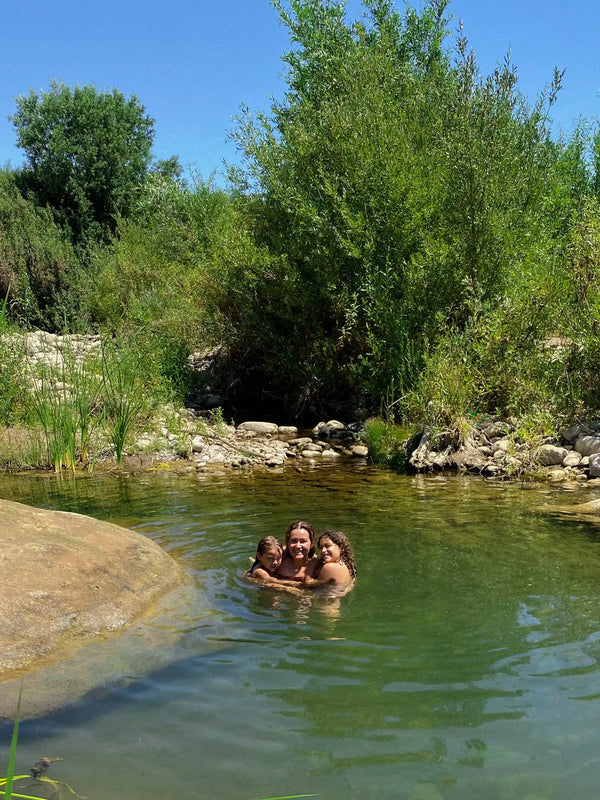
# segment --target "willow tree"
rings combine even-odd
[[[401,16],[390,0],[365,0],[363,19],[349,22],[344,3],[325,0],[275,0],[274,4],[288,29],[293,48],[287,55],[287,92],[264,116],[245,115],[235,136],[245,158],[243,170],[232,171],[260,243],[268,247],[280,267],[253,290],[252,301],[261,314],[261,324],[253,327],[248,357],[263,369],[266,379],[301,402],[315,399],[337,405],[345,398],[377,407],[383,395],[400,398],[414,386],[426,356],[447,329],[464,330],[512,291],[518,270],[529,269],[534,255],[551,248],[555,231],[550,207],[561,151],[549,138],[548,110],[559,87],[560,75],[532,108],[517,91],[516,71],[506,60],[488,77],[481,76],[465,39],[460,34],[453,47],[448,46],[447,0],[431,0],[420,13],[410,8]],[[241,288],[232,286],[227,312],[248,315],[248,295],[235,305]]]

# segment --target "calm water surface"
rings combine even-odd
[[[146,655],[127,667],[126,676],[63,710],[22,724],[18,760],[23,770],[43,755],[65,758],[51,773],[91,800],[151,800],[162,798],[245,800],[311,792],[329,800],[441,800],[528,800],[597,799],[600,769],[600,526],[539,512],[540,506],[581,502],[600,496],[598,489],[504,485],[476,479],[405,477],[365,468],[347,472],[326,468],[310,472],[213,478],[202,481],[165,475],[130,478],[102,477],[59,482],[52,478],[5,477],[0,480],[0,496],[39,506],[81,512],[136,529],[165,547],[194,578],[195,584],[155,626],[171,637],[157,667]],[[348,532],[355,548],[360,575],[353,593],[336,601],[304,601],[247,584],[240,577],[259,538],[268,534],[282,535],[288,523],[299,517]],[[0,763],[6,763],[10,730],[1,729]],[[94,647],[110,661],[110,642]],[[60,667],[61,680],[69,682],[69,662]]]

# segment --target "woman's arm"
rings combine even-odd
[[[254,582],[262,586],[277,589],[301,596],[304,592],[299,587],[304,585],[296,581],[282,579],[271,575],[265,570],[261,568],[257,568],[250,572],[246,573],[247,577]]]

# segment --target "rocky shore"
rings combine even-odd
[[[322,421],[308,431],[259,420],[230,424],[219,410],[227,399],[211,392],[208,385],[207,392],[194,407],[158,409],[152,425],[127,444],[124,464],[131,469],[162,466],[189,473],[220,469],[281,468],[285,467],[308,468],[327,463],[342,462],[347,459],[369,462],[369,450],[363,438],[364,426],[356,423],[349,424],[336,420]],[[405,469],[410,472],[433,472],[447,470],[472,473],[491,478],[512,479],[533,476],[556,481],[600,481],[600,420],[575,425],[560,432],[558,437],[544,440],[540,446],[517,436],[515,420],[487,420],[476,421],[462,432],[424,429],[403,443],[401,450]],[[61,336],[36,330],[20,337],[31,376],[44,372],[64,376],[65,356],[80,365],[100,353],[100,339],[95,336]],[[194,354],[189,362],[196,371],[210,370],[210,354]],[[108,445],[100,451],[96,461],[98,467],[114,464],[114,454]],[[57,380],[56,392],[68,392],[70,388]]]
[[[219,467],[231,469],[275,468],[287,466],[310,467],[325,463],[333,463],[344,458],[367,460],[368,448],[360,442],[358,432],[336,420],[320,423],[311,430],[300,430],[294,426],[280,426],[272,422],[258,421],[246,421],[236,425],[198,423],[195,413],[187,408],[179,412],[180,428],[177,434],[171,433],[165,424],[159,436],[145,435],[135,443],[126,459],[126,464],[134,468],[138,461],[142,467],[145,460],[155,464],[171,465],[175,470],[187,472],[205,472]]]
[[[537,445],[520,441],[510,421],[489,421],[472,427],[462,439],[455,431],[432,431],[427,429],[403,443],[405,471],[422,473],[448,471],[476,474],[487,478],[506,479],[538,478],[553,481],[574,481],[600,484],[600,423],[575,425],[561,432],[559,437]],[[193,412],[189,409],[181,411],[183,431],[187,428],[187,441],[182,444],[182,433],[176,438],[165,429],[161,441],[144,439],[137,443],[140,450],[150,447],[151,462],[169,462],[175,468],[188,472],[203,472],[219,467],[235,469],[291,467],[304,468],[351,459],[369,463],[369,449],[362,440],[363,427],[334,420],[320,422],[312,430],[300,431],[294,426],[279,426],[272,422],[246,421],[236,426],[230,425],[213,426],[198,434]],[[141,456],[132,454],[127,461],[133,466]]]
[[[558,437],[548,438],[540,446],[522,440],[515,434],[515,424],[510,421],[485,421],[472,426],[466,436],[459,438],[455,432],[444,431],[436,432],[425,430],[420,434],[416,447],[407,446],[407,463],[409,469],[421,472],[449,469],[477,473],[487,477],[516,478],[527,476],[543,477],[555,481],[600,481],[600,422],[596,421],[586,424],[577,424],[561,431]]]

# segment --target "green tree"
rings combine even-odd
[[[386,395],[400,408],[403,397],[413,389],[439,339],[454,331],[462,334],[544,273],[549,268],[581,199],[567,188],[568,176],[581,172],[581,153],[550,140],[548,114],[561,83],[558,72],[548,91],[532,108],[517,89],[516,71],[507,60],[483,78],[462,33],[453,48],[448,46],[447,0],[429,0],[420,13],[409,7],[401,16],[390,0],[364,0],[365,14],[361,21],[349,21],[342,0],[273,0],[290,32],[293,49],[286,56],[288,89],[282,101],[273,103],[269,115],[245,115],[235,136],[246,160],[245,172],[233,174],[260,244],[286,269],[276,283],[260,285],[256,298],[264,319],[271,322],[244,338],[253,345],[244,351],[281,393],[289,390],[337,408],[342,400],[376,409]],[[225,306],[230,319],[239,302],[233,294]]]
[[[117,90],[99,91],[92,85],[70,87],[53,80],[49,91],[39,94],[33,90],[16,98],[17,110],[12,120],[17,136],[17,143],[26,153],[26,165],[21,175],[22,186],[34,195],[39,204],[48,205],[56,212],[58,220],[69,227],[74,242],[81,243],[91,238],[101,239],[114,232],[118,218],[129,214],[140,186],[148,171],[154,134],[153,122],[136,96],[127,98]]]
[[[62,229],[57,225],[49,209],[40,207],[22,196],[16,184],[18,175],[8,169],[1,169],[0,174],[0,297],[8,298],[7,315],[10,320],[25,326],[39,326],[51,330],[61,330],[72,321],[79,311],[79,300],[77,284],[78,268],[72,246]]]

